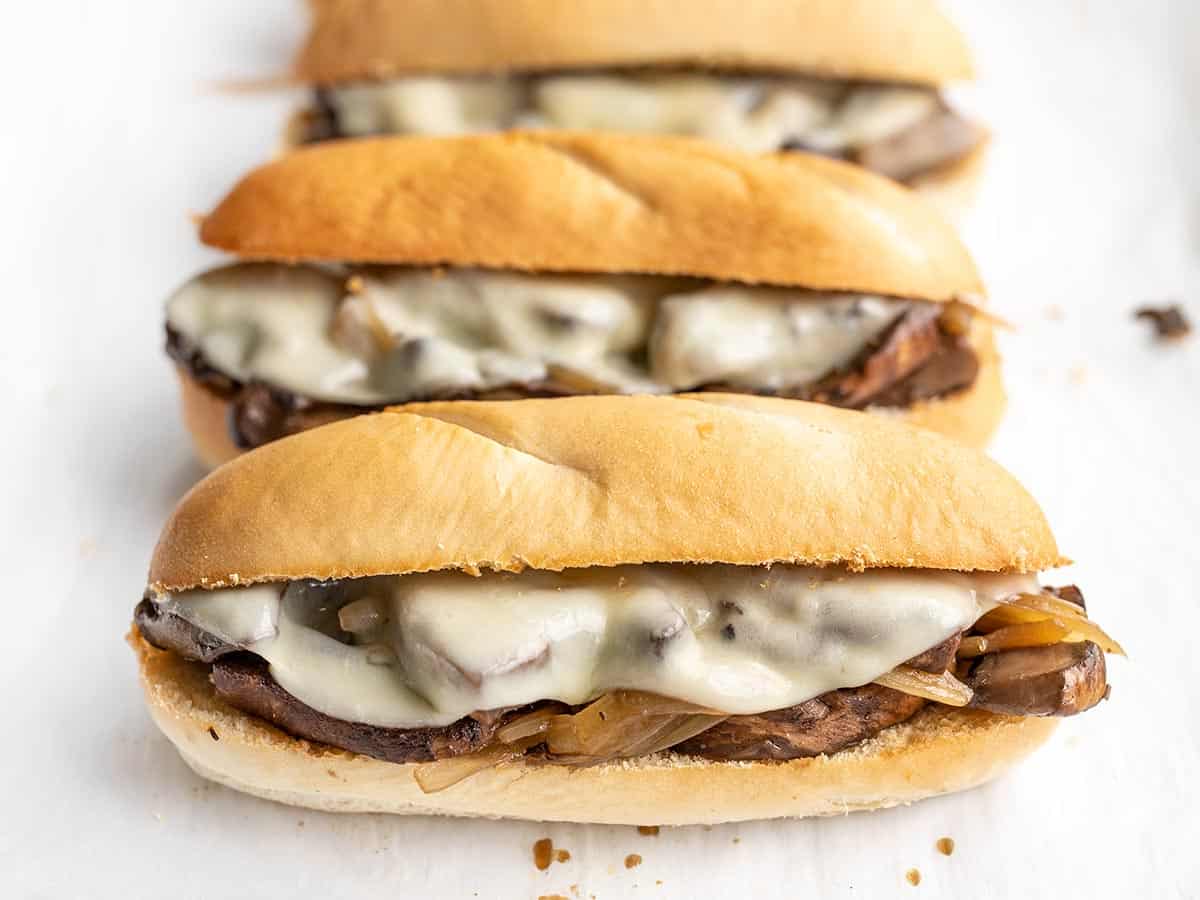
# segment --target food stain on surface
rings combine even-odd
[[[656,836],[659,834],[660,830],[659,826],[638,826],[637,830],[640,835],[647,836]]]
[[[552,861],[553,853],[553,846],[551,838],[544,838],[535,842],[533,846],[533,857],[534,863],[537,869],[542,870],[548,869]]]
[[[639,854],[633,853],[635,854],[630,854],[625,857],[624,864],[626,869],[630,869],[634,868],[642,863],[642,858]]]
[[[545,870],[549,868],[552,862],[565,863],[571,859],[571,855],[568,850],[554,847],[551,838],[544,838],[535,842],[533,846],[533,857],[535,866],[540,870]]]
[[[1149,321],[1154,328],[1156,337],[1162,340],[1178,340],[1190,334],[1191,326],[1181,307],[1176,304],[1161,307],[1145,306],[1136,310],[1135,315],[1136,319]]]
[[[939,852],[946,856],[951,856],[955,848],[955,843],[953,839],[948,837],[942,837],[936,842],[936,846]]]
[[[920,871],[914,868],[908,870],[905,877],[909,884],[913,886],[919,886],[921,879]]]

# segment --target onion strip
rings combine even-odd
[[[911,667],[902,665],[876,678],[874,683],[905,693],[955,707],[966,706],[974,695],[970,688],[948,671],[937,674],[922,671]]]
[[[983,616],[976,624],[976,629],[985,632],[982,642],[977,637],[964,638],[958,653],[959,658],[972,658],[983,653],[1018,647],[1040,646],[1061,641],[1075,643],[1085,641],[1095,642],[1105,652],[1126,656],[1123,647],[1089,618],[1080,606],[1050,594],[1019,594]],[[1049,636],[1055,628],[1064,632],[1056,640],[1042,639]],[[1054,622],[1054,627],[1034,628],[1043,622]]]
[[[443,791],[480,772],[520,758],[531,747],[540,741],[533,737],[522,741],[500,746],[494,746],[479,752],[418,765],[413,771],[413,777],[422,793],[428,794]]]
[[[1069,626],[1056,619],[1043,619],[1038,621],[1022,623],[1001,628],[984,635],[964,638],[960,644],[957,656],[961,659],[970,659],[989,653],[1012,649],[1043,646],[1061,642],[1068,639],[1072,632]]]

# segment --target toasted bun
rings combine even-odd
[[[795,152],[755,157],[687,138],[596,133],[522,132],[454,138],[395,137],[323,143],[280,158],[245,177],[202,224],[201,237],[208,244],[248,258],[472,266],[517,270],[669,274],[837,291],[854,291],[937,301],[984,293],[976,268],[950,224],[911,191],[847,163]]]
[[[514,571],[660,562],[763,564],[774,562],[1032,572],[1063,562],[1041,510],[1015,479],[987,457],[934,434],[885,418],[796,401],[712,393],[670,397],[578,397],[561,399],[417,404],[339,422],[266,445],[218,469],[189,492],[169,519],[153,556],[149,582],[162,591],[276,580],[344,578],[450,569]]]
[[[830,77],[935,84],[972,77],[971,57],[962,35],[931,0],[690,0],[687,4],[663,0],[409,0],[310,0],[313,27],[292,69],[296,79],[321,83],[377,78],[402,73],[454,73],[676,65],[788,71]]]
[[[414,765],[394,764],[297,739],[219,701],[208,679],[206,667],[152,647],[133,629],[128,639],[139,656],[141,681],[152,718],[197,774],[238,790],[275,801],[327,811],[425,814],[637,825],[682,825],[780,817],[833,815],[910,803],[930,796],[967,789],[993,779],[1041,745],[1056,728],[1057,719],[1005,717],[977,711],[928,708],[907,723],[889,728],[869,741],[833,755],[785,762],[712,762],[690,757],[661,755],[581,769],[511,763],[485,771],[443,791],[425,795],[413,779]]]

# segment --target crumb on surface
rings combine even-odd
[[[626,869],[631,869],[636,867],[642,863],[642,859],[641,855],[634,853],[625,856],[624,864]]]
[[[950,856],[954,852],[955,846],[955,841],[949,837],[941,837],[936,843],[936,847],[940,853],[946,856]]]
[[[1155,331],[1155,336],[1161,340],[1178,340],[1190,334],[1191,326],[1181,306],[1177,304],[1171,304],[1158,307],[1145,305],[1136,310],[1134,315],[1136,319],[1150,321]]]
[[[915,887],[919,885],[921,880],[921,873],[915,868],[911,868],[906,873],[905,877],[909,884]]]
[[[660,826],[638,826],[637,830],[640,835],[647,836],[658,836],[660,832]]]

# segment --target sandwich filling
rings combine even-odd
[[[425,761],[487,752],[534,753],[551,762],[592,762],[668,749],[724,759],[786,758],[836,751],[912,716],[929,700],[1023,714],[1070,714],[1098,702],[1106,692],[1102,649],[1120,650],[1086,616],[1075,595],[1042,592],[1034,576],[889,569],[853,573],[837,568],[649,564],[552,572],[491,573],[476,577],[448,572],[151,594],[137,608],[136,623],[150,643],[210,665],[217,692],[228,702],[303,737],[396,762]]]
[[[984,139],[980,128],[950,109],[937,89],[897,84],[841,82],[804,77],[710,73],[704,72],[613,72],[478,76],[414,76],[320,88],[300,141],[388,134],[455,135],[520,128],[546,128],[685,135],[707,139],[744,152],[759,153],[799,149],[852,160],[897,180],[910,180],[964,157]]]
[[[354,271],[256,262],[209,271],[184,285],[167,303],[168,350],[195,378],[233,402],[233,433],[238,446],[255,446],[303,427],[303,414],[321,406],[349,412],[416,400],[610,393],[662,393],[710,389],[780,395],[850,407],[901,406],[962,390],[974,382],[979,363],[966,337],[973,311],[965,305],[641,275],[560,275],[462,269],[366,268]]]

